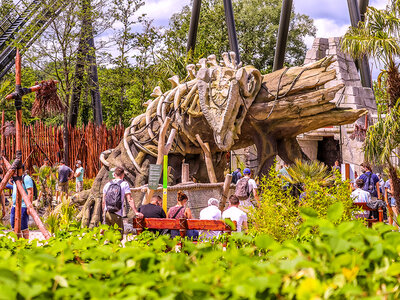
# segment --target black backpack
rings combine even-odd
[[[37,200],[38,194],[38,190],[35,182],[33,178],[31,178],[31,179],[33,183],[33,200]],[[23,175],[22,180],[24,183],[24,179],[26,175]]]
[[[376,190],[376,186],[371,178],[372,176],[372,172],[370,172],[370,173],[367,180],[364,185],[363,189],[371,194],[371,196],[376,196],[377,191]]]
[[[239,178],[238,173],[239,173],[238,171],[234,171],[232,174],[232,183],[236,184],[238,182]]]
[[[106,192],[105,197],[105,201],[106,207],[108,212],[113,213],[117,212],[117,211],[121,210],[123,202],[121,198],[122,193],[121,190],[121,184],[124,180],[120,180],[117,182],[112,181]]]

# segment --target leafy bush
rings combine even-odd
[[[0,298],[11,299],[127,299],[304,299],[360,299],[365,297],[395,299],[400,298],[400,260],[398,254],[400,250],[400,234],[387,225],[377,223],[372,230],[358,222],[348,221],[335,225],[344,207],[339,203],[329,209],[328,219],[318,219],[316,210],[306,209],[300,213],[304,221],[299,230],[300,237],[308,236],[310,231],[319,228],[318,233],[307,241],[289,240],[281,244],[266,234],[254,238],[237,233],[230,237],[225,252],[220,243],[203,243],[195,245],[190,242],[184,242],[181,252],[167,251],[175,248],[177,242],[163,236],[156,238],[150,233],[145,233],[121,247],[119,233],[104,226],[92,230],[84,229],[70,233],[65,232],[62,238],[53,238],[42,245],[35,243],[30,244],[23,240],[12,241],[17,237],[12,233],[0,236]],[[100,229],[108,229],[104,236],[100,235]]]
[[[248,217],[250,222],[249,227],[250,233],[254,235],[261,234],[269,234],[275,239],[280,242],[297,237],[300,226],[303,221],[300,215],[300,208],[313,208],[316,212],[317,216],[321,218],[327,216],[329,207],[335,203],[341,203],[343,207],[342,214],[335,223],[339,223],[352,219],[354,210],[353,206],[353,202],[350,196],[351,192],[350,187],[348,182],[344,182],[337,176],[333,179],[331,186],[320,185],[325,177],[318,177],[322,180],[315,181],[310,177],[303,176],[302,181],[303,186],[301,198],[293,196],[292,189],[298,188],[294,186],[290,189],[284,189],[282,181],[274,167],[270,170],[268,178],[264,177],[261,181],[260,185],[261,193],[260,192],[261,199],[259,207],[250,210]]]

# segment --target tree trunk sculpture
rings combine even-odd
[[[146,112],[134,118],[119,145],[114,149],[103,152],[100,158],[103,165],[95,180],[91,190],[83,192],[76,196],[76,201],[85,204],[82,214],[83,226],[97,226],[100,218],[102,188],[109,180],[109,169],[121,165],[127,172],[126,179],[131,186],[141,186],[147,182],[149,164],[155,163],[157,156],[157,145],[159,129],[167,117],[171,117],[172,121],[168,133],[174,128],[177,132],[174,144],[170,151],[169,162],[172,167],[170,176],[172,183],[180,182],[182,160],[190,164],[190,174],[200,182],[208,182],[207,171],[202,156],[202,150],[196,138],[197,133],[203,141],[209,144],[217,180],[223,181],[223,172],[226,166],[226,152],[255,144],[257,148],[259,166],[255,174],[266,174],[277,154],[285,161],[291,163],[297,158],[306,158],[296,140],[296,135],[327,126],[350,124],[366,113],[363,109],[358,110],[339,108],[331,101],[343,86],[340,84],[325,88],[325,84],[336,78],[336,70],[328,68],[332,62],[332,57],[328,57],[316,62],[305,66],[282,69],[269,74],[263,75],[256,69],[250,66],[243,67],[236,65],[234,53],[223,53],[223,62],[218,63],[214,55],[200,60],[198,65],[187,65],[188,79],[182,84],[177,76],[171,78],[172,89],[164,93],[156,86],[152,95],[156,99],[146,102]]]

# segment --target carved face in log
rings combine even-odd
[[[197,74],[198,84],[199,99],[201,110],[214,133],[214,138],[217,145],[222,151],[229,151],[240,133],[242,124],[248,109],[251,105],[260,89],[262,80],[261,72],[251,67],[241,67],[236,64],[234,53],[224,53],[223,56],[224,61],[221,66],[217,64],[214,56],[209,57],[207,62],[212,66],[208,67],[204,63]]]

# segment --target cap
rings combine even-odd
[[[248,168],[246,168],[243,170],[243,174],[250,174],[251,172],[252,171]]]
[[[81,160],[77,160],[76,163],[78,164],[82,164]]]
[[[214,205],[217,206],[219,205],[219,200],[215,198],[210,198],[208,201],[208,206]]]

